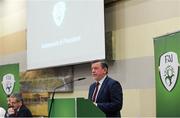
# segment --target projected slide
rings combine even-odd
[[[44,68],[48,67],[69,65],[86,62],[98,59],[105,59],[105,49],[104,26],[104,5],[103,0],[29,0],[27,8],[27,50],[27,63],[28,69],[33,69]]]

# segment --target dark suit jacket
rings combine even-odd
[[[30,110],[24,105],[22,105],[19,110],[19,111],[16,112],[16,114],[13,114],[5,117],[32,117],[32,114]]]
[[[23,104],[17,113],[17,117],[32,117],[32,115],[31,111],[25,106]]]
[[[119,82],[115,80],[114,80],[107,76],[103,82],[98,94],[96,101],[98,107],[105,113],[107,117],[118,117],[122,116],[120,115],[120,111],[122,108],[123,101],[123,97],[122,88]],[[88,98],[91,100],[92,100],[92,96],[96,85],[95,84],[94,82],[90,87],[89,90],[89,94]]]

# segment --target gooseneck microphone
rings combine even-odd
[[[81,77],[83,78],[79,78],[69,82],[61,85],[54,88],[52,95],[51,102],[48,115],[48,118],[50,118],[52,106],[54,101],[54,96],[55,94],[57,89],[69,84],[73,83],[77,81],[80,81],[85,79],[87,78]]]
[[[82,78],[84,77],[78,79],[75,81],[78,81],[86,79],[87,78]]]

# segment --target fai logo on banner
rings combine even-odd
[[[59,1],[61,2],[56,3],[54,6],[52,14],[53,16],[54,21],[57,26],[60,26],[62,23],[64,19],[66,9],[66,5],[64,1]]]
[[[15,79],[13,74],[7,74],[3,76],[3,81],[2,82],[3,88],[6,94],[9,95],[12,93],[14,87]]]
[[[171,91],[174,87],[177,81],[179,63],[178,62],[178,57],[176,53],[172,52],[168,52],[164,54],[160,57],[160,67],[159,65],[160,73],[160,77],[165,88],[169,91]]]

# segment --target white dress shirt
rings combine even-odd
[[[99,84],[98,90],[96,96],[95,101],[95,103],[100,89],[104,81],[107,76],[106,74],[100,81],[95,81],[100,83]],[[95,90],[94,91],[95,93]],[[94,93],[93,94],[94,96]]]

